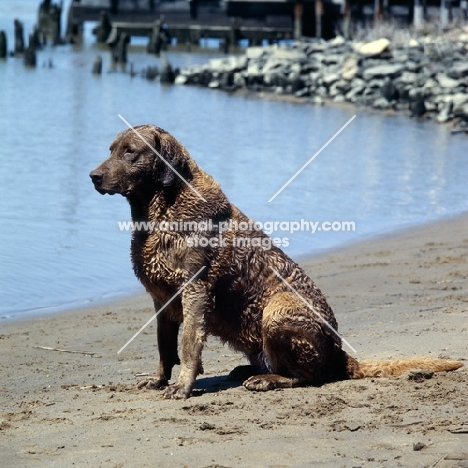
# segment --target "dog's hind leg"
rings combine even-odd
[[[314,313],[294,294],[287,292],[277,294],[271,298],[264,310],[262,324],[263,352],[266,366],[271,373],[249,377],[243,384],[248,390],[263,391],[279,388],[288,388],[310,384],[320,385],[327,380],[327,366],[333,367],[334,357],[335,341],[325,329],[326,327]]]

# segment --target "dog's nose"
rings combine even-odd
[[[93,183],[96,185],[101,183],[103,178],[103,173],[99,170],[95,169],[97,170],[93,170],[89,175]]]

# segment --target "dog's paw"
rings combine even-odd
[[[176,384],[168,386],[164,391],[163,394],[164,398],[169,399],[186,399],[190,397],[191,393],[191,391],[186,389],[184,386],[177,384]]]
[[[246,380],[243,384],[246,389],[253,391],[266,391],[273,390],[279,388],[290,388],[294,386],[298,380],[274,374],[265,374],[261,375],[253,376]]]
[[[149,376],[144,379],[138,382],[137,384],[137,388],[140,389],[144,388],[150,390],[155,390],[164,388],[168,386],[168,382],[166,378],[151,377]]]

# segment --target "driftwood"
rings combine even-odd
[[[91,356],[97,354],[93,352],[88,352],[72,350],[68,350],[50,347],[38,346],[34,346],[34,348],[39,349],[57,351],[62,352],[73,353],[77,354],[90,355]]]

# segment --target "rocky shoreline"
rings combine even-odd
[[[453,132],[463,131],[468,133],[468,31],[461,30],[446,37],[411,39],[405,43],[395,43],[383,38],[370,42],[350,42],[339,36],[329,42],[314,40],[281,46],[248,47],[243,55],[210,60],[207,64],[192,66],[181,71],[176,78],[176,84],[201,86],[233,92],[244,90],[280,96],[290,96],[319,105],[329,102],[346,103],[382,110],[391,110],[411,116],[429,118],[441,123],[449,123]]]

